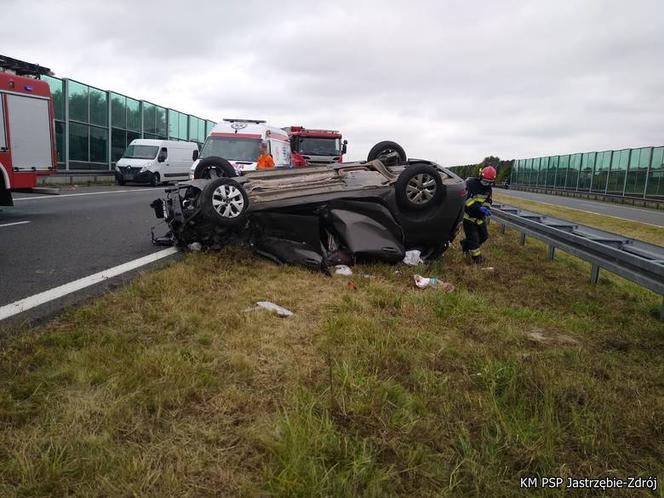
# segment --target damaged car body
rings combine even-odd
[[[165,199],[157,199],[152,204],[157,218],[164,218],[170,229],[167,235],[153,240],[158,244],[186,247],[193,243],[215,249],[232,243],[250,246],[256,253],[279,263],[296,264],[325,271],[330,266],[365,261],[399,262],[407,250],[419,249],[425,259],[439,257],[454,239],[463,215],[466,183],[450,171],[430,161],[406,158],[402,148],[393,142],[382,142],[371,150],[367,161],[294,169],[281,169],[257,171],[234,177],[217,175],[229,169],[220,167],[198,172],[199,177],[165,190]],[[214,157],[222,166],[225,160]]]

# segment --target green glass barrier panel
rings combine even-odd
[[[43,80],[47,82],[51,91],[54,109],[55,119],[58,120],[64,120],[64,98],[63,83],[60,79],[52,77],[46,76],[42,76]]]
[[[106,92],[94,88],[90,88],[89,93],[90,117],[90,123],[101,126],[106,126],[107,124],[108,105]]]
[[[119,94],[111,93],[111,122],[112,126],[117,128],[126,129],[127,125],[127,100],[125,96]]]
[[[128,97],[126,101],[127,109],[127,129],[137,132],[141,132],[141,106],[139,101]]]
[[[89,126],[77,123],[69,123],[69,158],[73,161],[77,161],[88,162],[89,160],[88,148],[89,138]]]
[[[88,86],[71,80],[68,80],[69,118],[72,120],[78,121],[86,123],[89,121],[88,106],[88,102],[89,90]]]
[[[108,161],[107,157],[108,143],[108,130],[103,128],[90,127],[90,162],[106,163]]]

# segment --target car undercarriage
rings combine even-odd
[[[424,258],[435,258],[443,253],[455,236],[462,218],[465,184],[459,177],[431,161],[406,159],[404,154],[390,150],[367,161],[294,169],[282,169],[252,172],[238,177],[218,176],[215,170],[198,174],[199,178],[166,189],[165,198],[155,200],[152,205],[158,218],[163,218],[170,228],[164,237],[153,237],[155,244],[218,249],[229,244],[239,244],[278,263],[296,264],[325,271],[331,266],[369,260],[377,260],[394,263],[402,260],[407,249],[420,249]]]

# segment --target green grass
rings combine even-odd
[[[629,220],[587,212],[583,210],[553,205],[511,196],[499,193],[494,195],[495,200],[525,209],[579,223],[658,245],[664,246],[664,228],[652,225]]]
[[[664,324],[656,319],[661,298],[616,277],[604,276],[597,287],[589,285],[589,266],[564,254],[549,262],[543,245],[530,241],[522,248],[515,233],[500,234],[494,227],[485,249],[494,273],[465,265],[455,249],[433,265],[413,269],[401,266],[365,265],[354,267],[356,290],[347,287],[348,277],[328,277],[296,268],[276,266],[236,250],[186,256],[184,261],[138,278],[135,282],[84,307],[73,309],[43,327],[4,330],[0,363],[0,496],[515,496],[521,477],[536,475],[602,477],[659,476],[661,497],[664,466]],[[437,275],[458,287],[453,293],[413,288],[412,274]],[[288,320],[248,309],[257,300],[271,300],[296,312]],[[564,490],[537,490],[532,496],[565,496]],[[547,344],[532,341],[530,332],[555,339]],[[640,496],[631,490],[610,492],[611,496]],[[577,344],[554,340],[561,336],[572,337]]]

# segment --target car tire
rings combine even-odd
[[[395,190],[396,200],[400,207],[407,210],[420,211],[428,209],[439,204],[444,199],[445,189],[440,174],[434,167],[428,164],[412,164],[404,169],[397,179],[395,186]]]
[[[245,190],[238,182],[229,178],[216,178],[205,185],[202,190],[198,200],[202,216],[209,221],[219,225],[228,227],[241,225],[245,221],[249,204],[249,200]]]
[[[220,157],[212,156],[200,160],[194,171],[194,179],[212,179],[224,177],[229,178],[238,176],[236,170],[226,159]]]
[[[152,187],[156,187],[161,183],[161,179],[159,173],[155,173],[157,172],[153,173],[150,179],[150,184]]]
[[[396,153],[398,156],[400,162],[404,163],[407,161],[407,157],[405,151],[400,145],[395,142],[391,141],[381,141],[372,147],[368,155],[367,160],[370,161],[377,159],[382,159],[380,158],[389,155],[387,154]]]

